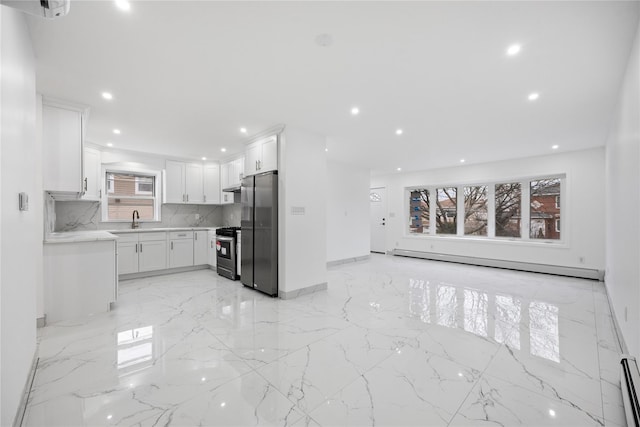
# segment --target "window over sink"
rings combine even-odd
[[[160,172],[136,170],[125,168],[105,168],[103,174],[106,190],[102,199],[102,220],[108,222],[131,222],[135,211],[139,212],[139,221],[160,221]]]

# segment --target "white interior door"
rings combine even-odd
[[[387,221],[386,194],[386,188],[372,188],[370,191],[370,201],[371,241],[371,252],[386,253],[386,234],[385,230]]]

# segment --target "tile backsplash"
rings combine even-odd
[[[58,232],[92,230],[106,230],[127,229],[131,227],[131,222],[101,222],[100,202],[82,201],[61,201],[49,202],[45,200],[45,231],[50,231],[51,224],[55,224],[53,231]],[[140,222],[140,228],[183,227],[211,227],[235,224],[226,223],[223,217],[223,206],[211,205],[198,205],[165,204],[161,205],[161,222]],[[237,221],[239,226],[239,206],[238,204]],[[229,214],[229,218],[235,219],[235,214]],[[200,215],[197,220],[195,214]],[[50,204],[55,206],[52,210]]]

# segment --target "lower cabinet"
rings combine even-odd
[[[208,259],[208,263],[210,267],[216,267],[217,252],[216,249],[216,235],[215,230],[209,230],[208,233],[208,245],[207,249]]]
[[[167,251],[166,232],[145,232],[143,233],[135,233],[119,234],[117,245],[118,245],[118,275],[167,269]]]
[[[215,231],[202,230],[190,231],[155,231],[115,233],[118,237],[117,242],[118,275],[124,275],[183,267],[208,265],[215,266],[216,255],[215,242]]]
[[[169,232],[169,239],[170,245],[169,252],[169,268],[185,267],[194,265],[194,256],[193,231],[186,231],[182,232]]]
[[[142,272],[166,269],[167,265],[166,259],[167,255],[167,246],[166,239],[159,241],[142,241],[139,243],[138,266],[138,271]]]
[[[208,265],[208,231],[204,230],[199,230],[194,232],[194,238],[193,242],[194,248],[194,256],[193,265]]]

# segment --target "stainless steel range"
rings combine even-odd
[[[217,273],[232,280],[236,280],[240,277],[237,270],[237,233],[240,229],[240,227],[224,227],[216,230],[216,253]]]

